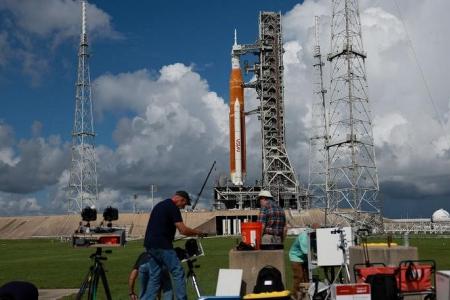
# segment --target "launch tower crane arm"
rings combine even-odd
[[[205,180],[204,181],[199,193],[198,194],[192,206],[193,211],[194,210],[202,193],[207,182],[214,167],[216,163],[216,161],[214,161],[209,171]]]

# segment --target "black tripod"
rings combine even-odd
[[[97,293],[99,278],[101,278],[105,292],[106,298],[108,300],[112,300],[111,295],[104,268],[101,261],[108,259],[102,255],[102,248],[98,247],[95,253],[91,254],[90,257],[94,262],[92,266],[90,266],[89,270],[84,280],[76,297],[77,300],[81,300],[87,289],[88,293],[88,300],[93,300],[97,299]],[[105,253],[111,253],[111,250],[106,250]]]
[[[194,266],[194,261],[195,263],[196,259],[189,259],[187,260],[188,270],[186,278],[187,281],[190,277],[191,278],[193,287],[194,288],[196,293],[199,298],[201,297],[199,287],[197,281],[196,275],[194,271],[194,268],[200,266]]]

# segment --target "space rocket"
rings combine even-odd
[[[245,126],[244,101],[244,83],[240,65],[239,55],[235,53],[235,50],[239,50],[241,46],[237,44],[236,29],[231,60],[232,64],[232,69],[230,77],[230,96],[229,103],[230,107],[229,116],[230,140],[230,173],[232,184],[242,187],[246,173],[246,149]]]

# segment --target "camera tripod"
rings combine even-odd
[[[186,280],[189,280],[187,279],[191,278],[192,284],[194,289],[196,293],[199,298],[201,297],[200,290],[197,282],[197,278],[195,273],[194,270],[195,267],[199,268],[199,265],[194,265],[194,261],[195,263],[196,259],[188,259],[187,262],[188,267],[188,271],[186,276]]]
[[[336,276],[334,279],[332,283],[335,283],[338,279],[339,276],[341,282],[347,282],[349,283],[351,279],[349,270],[347,252],[346,250],[347,246],[347,242],[344,230],[341,228],[339,228],[333,231],[332,230],[332,234],[339,234],[339,244],[338,248],[342,251],[343,259]],[[345,276],[345,278],[341,277]]]
[[[104,287],[105,295],[107,300],[111,300],[112,299],[104,268],[103,267],[102,260],[107,260],[107,258],[102,255],[102,248],[98,247],[95,253],[91,254],[90,257],[93,261],[93,265],[90,267],[88,272],[84,280],[76,297],[77,300],[81,300],[87,289],[88,300],[93,300],[97,299],[97,292],[98,288],[99,278],[101,278]],[[105,253],[111,253],[111,250],[106,250]]]

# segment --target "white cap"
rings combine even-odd
[[[258,198],[262,197],[269,198],[273,198],[273,197],[270,192],[271,191],[263,190],[258,194]]]

